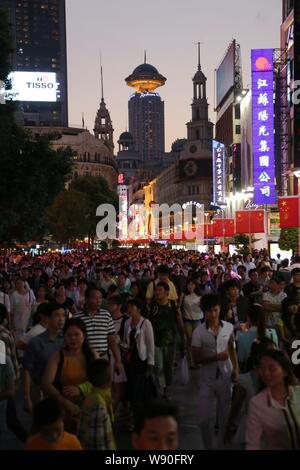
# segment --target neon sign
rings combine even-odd
[[[274,106],[273,102],[274,84],[273,49],[258,49],[252,51],[252,110],[253,154],[254,204],[276,204],[275,178],[274,132]]]

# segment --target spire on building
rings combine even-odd
[[[104,142],[112,152],[114,148],[113,137],[113,131],[114,131],[111,119],[110,114],[106,106],[104,99],[103,72],[102,63],[100,66],[101,84],[101,100],[99,108],[96,116],[94,128],[94,133],[95,137],[99,139],[104,141]],[[101,62],[101,55],[100,60]]]
[[[102,64],[101,67],[101,101],[104,101],[104,93],[103,78],[103,73]]]
[[[199,42],[197,43],[198,47],[198,71],[201,71],[201,44],[203,43]]]

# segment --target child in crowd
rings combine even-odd
[[[112,399],[109,404],[107,397],[107,390],[111,384],[111,380],[110,365],[108,361],[101,359],[97,359],[92,363],[88,369],[88,379],[92,385],[91,393],[87,396],[84,402],[81,413],[78,431],[78,436],[82,445],[85,450],[115,450],[116,448],[112,427],[113,416],[112,415]]]
[[[55,400],[48,398],[38,403],[34,409],[33,418],[33,428],[36,433],[31,437],[30,437],[25,446],[25,450],[82,450],[80,443],[75,435],[64,432],[64,419],[63,412],[59,404]]]

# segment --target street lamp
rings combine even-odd
[[[197,235],[196,237],[197,228],[194,233],[195,233],[195,237],[194,248],[196,252],[196,243]],[[195,226],[196,229],[196,227],[197,217],[193,217],[194,222]]]

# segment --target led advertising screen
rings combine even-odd
[[[12,89],[6,91],[6,100],[14,100],[26,102],[56,102],[60,100],[59,84],[57,81],[57,75],[53,72],[32,72],[14,71],[8,77],[11,82]]]
[[[273,102],[274,82],[273,49],[262,49],[258,50],[252,50],[252,129],[253,151],[253,171],[254,193],[254,204],[276,204],[275,178],[275,162],[274,139],[274,106]]]
[[[225,57],[217,70],[216,75],[216,91],[217,101],[216,106],[217,104],[217,108],[228,92],[234,85],[235,81],[234,82],[235,59],[235,50],[236,44],[234,40],[231,44],[227,52]]]
[[[213,143],[213,203],[219,206],[225,204],[225,148],[224,144],[214,140]]]

